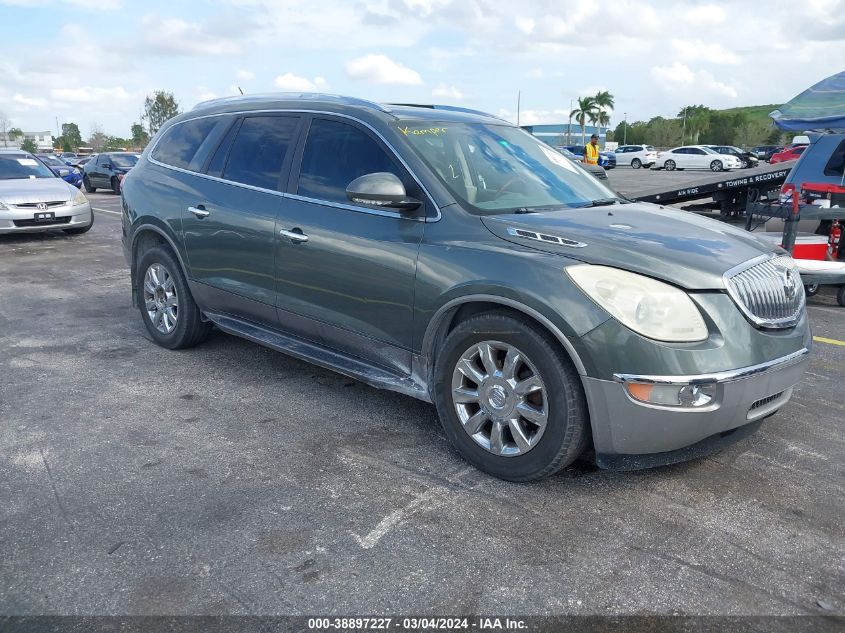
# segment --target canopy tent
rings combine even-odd
[[[845,70],[819,82],[769,114],[778,128],[789,131],[824,130],[845,130]]]

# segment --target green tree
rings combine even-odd
[[[599,91],[593,98],[594,106],[597,113],[595,118],[599,125],[599,136],[601,133],[601,127],[610,125],[610,112],[612,112],[614,108],[614,96],[609,91],[603,90],[605,91]]]
[[[132,143],[131,139],[112,136],[106,136],[102,148],[103,151],[124,151],[131,147]]]
[[[153,136],[167,120],[179,114],[179,105],[173,94],[165,91],[156,91],[151,95],[146,97],[144,107],[144,112],[143,119],[146,121],[150,136]]]
[[[595,109],[595,104],[592,97],[578,97],[578,106],[570,114],[570,118],[574,118],[581,128],[582,140],[582,144],[586,144],[586,120],[593,120]]]
[[[748,121],[747,115],[741,112],[736,113],[716,111],[707,112],[708,122],[706,132],[702,134],[701,142],[720,145],[729,145],[734,143],[737,134],[737,130]]]
[[[133,148],[143,148],[149,143],[149,135],[141,123],[133,123],[131,127],[131,144]]]
[[[23,132],[20,128],[14,127],[8,130],[7,134],[8,138],[14,142],[15,139],[25,136]]]
[[[32,153],[37,153],[38,149],[33,139],[25,139],[21,145],[21,150]]]
[[[644,142],[647,144],[663,148],[668,148],[676,146],[680,144],[682,135],[682,123],[676,119],[666,119],[662,117],[655,117],[648,122]]]
[[[62,128],[63,148],[66,151],[77,151],[78,149],[83,143],[80,131],[77,123],[63,123],[61,127]]]
[[[682,134],[681,143],[684,143],[688,137],[691,144],[698,144],[700,135],[708,129],[710,108],[703,105],[694,105],[690,106],[686,106],[680,110],[677,116],[681,121],[681,126]]]
[[[770,133],[769,126],[761,121],[747,121],[737,129],[734,142],[738,145],[746,149],[762,143]]]

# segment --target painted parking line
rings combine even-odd
[[[97,211],[114,215],[118,215],[119,216],[123,214],[119,211],[114,211],[106,209],[95,207],[91,207],[96,211]]]
[[[822,337],[814,336],[812,341],[821,343],[845,347],[845,341],[833,339]]]

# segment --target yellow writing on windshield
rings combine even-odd
[[[448,128],[442,127],[421,128],[415,129],[405,126],[398,129],[406,136],[412,136],[439,135],[446,132]]]

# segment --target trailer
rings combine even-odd
[[[624,172],[610,179],[618,192],[631,200],[669,205],[674,205],[701,200],[708,200],[695,206],[699,208],[718,209],[723,218],[743,215],[748,204],[764,200],[775,200],[781,186],[785,181],[795,161],[791,161],[772,165],[765,165],[750,169],[733,172],[706,173],[687,171],[681,175],[676,172],[639,171],[631,172],[628,178]]]

